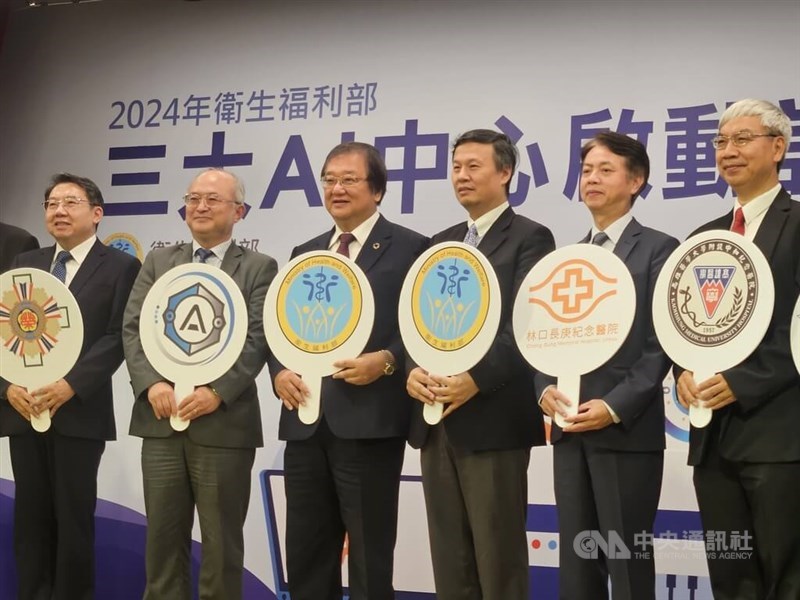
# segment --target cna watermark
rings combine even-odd
[[[585,559],[596,559],[602,556],[606,558],[623,560],[652,558],[657,539],[659,554],[662,558],[698,558],[742,560],[750,559],[753,553],[752,536],[748,531],[714,531],[692,530],[679,533],[668,531],[661,532],[657,538],[651,533],[644,531],[634,534],[633,543],[628,545],[616,530],[611,530],[606,533],[595,530],[585,530],[578,533],[573,540],[573,549],[578,556]]]

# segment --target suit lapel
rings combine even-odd
[[[515,214],[513,210],[509,207],[502,213],[480,241],[477,248],[487,257],[491,256],[507,239],[507,231],[511,224]]]
[[[642,231],[642,226],[633,218],[630,223],[625,228],[619,240],[615,245],[614,254],[620,258],[623,262],[627,262],[627,258],[637,243]]]
[[[768,259],[772,257],[776,246],[782,232],[791,209],[791,198],[783,187],[767,210],[763,219],[754,238],[754,242]]]
[[[392,234],[389,222],[381,215],[378,219],[367,238],[363,243],[356,260],[356,264],[366,273],[377,261],[380,257],[390,246]]]
[[[226,252],[221,264],[221,269],[226,273],[232,277],[234,277],[241,264],[243,253],[242,248],[236,244],[232,243]]]
[[[335,227],[326,232],[309,241],[304,252],[315,251],[322,251],[329,250],[329,243],[335,232]]]
[[[55,253],[55,245],[49,247],[41,248],[31,261],[31,266],[46,271],[50,273]]]
[[[170,258],[169,265],[170,269],[179,265],[193,262],[193,258],[192,243],[185,243],[180,246],[175,248],[175,251]]]
[[[84,260],[70,283],[69,288],[72,293],[77,295],[83,287],[91,278],[94,273],[100,266],[103,262],[108,251],[105,245],[97,239]]]

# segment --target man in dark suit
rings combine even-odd
[[[96,236],[96,229],[103,216],[104,199],[98,187],[87,178],[64,173],[54,177],[44,196],[46,226],[56,245],[18,255],[11,267],[31,267],[54,272],[69,288],[79,304],[84,326],[83,346],[75,366],[63,378],[32,391],[0,380],[0,435],[9,435],[10,456],[15,480],[14,542],[20,599],[67,598],[79,600],[94,598],[94,515],[97,491],[97,472],[106,441],[116,439],[111,378],[123,360],[121,330],[124,307],[141,263],[136,258],[101,243]],[[31,417],[49,409],[52,419],[49,431],[36,434],[29,422]]]
[[[270,369],[276,394],[283,402],[278,437],[287,441],[284,458],[287,511],[287,563],[289,590],[293,600],[322,600],[342,597],[341,560],[344,537],[348,535],[348,566],[350,598],[354,600],[387,600],[394,597],[392,582],[400,479],[411,406],[402,375],[405,354],[398,328],[398,301],[405,274],[418,255],[427,247],[427,237],[385,220],[377,209],[386,191],[387,173],[382,157],[373,146],[352,141],[335,147],[328,155],[321,172],[326,207],[336,227],[293,249],[292,257],[314,250],[332,250],[348,255],[365,272],[375,299],[375,325],[362,355],[334,364],[340,371],[322,380],[320,420],[308,426],[300,422],[296,410],[309,392],[299,376],[271,358]]]
[[[800,519],[796,513],[800,502],[800,436],[796,433],[800,415],[800,377],[794,367],[790,347],[790,326],[793,308],[800,291],[800,205],[780,186],[779,172],[792,136],[791,121],[781,109],[766,101],[746,99],[730,105],[721,117],[718,134],[712,141],[720,174],[736,194],[733,211],[700,227],[695,233],[718,229],[736,230],[757,245],[770,263],[775,287],[774,311],[767,331],[759,347],[743,362],[704,381],[695,381],[692,372],[676,369],[678,397],[683,404],[701,402],[714,411],[711,424],[702,429],[690,429],[689,464],[694,466],[694,482],[704,530],[716,540],[706,554],[715,600],[779,600],[800,598]],[[725,551],[738,550],[742,552],[726,556]],[[733,548],[736,539],[746,542]]]
[[[39,248],[39,243],[35,236],[23,229],[15,226],[0,222],[0,273],[7,271],[10,267],[15,257],[20,253]]]
[[[437,597],[443,600],[520,600],[528,598],[528,557],[526,533],[527,497],[527,471],[531,446],[546,444],[542,416],[535,399],[534,374],[517,349],[512,328],[512,308],[521,282],[539,259],[554,249],[554,239],[548,228],[514,213],[507,202],[509,186],[517,161],[517,150],[506,135],[489,130],[474,130],[463,134],[454,142],[452,180],[458,201],[467,210],[469,220],[434,235],[431,244],[447,241],[467,241],[484,253],[496,272],[501,292],[502,313],[498,334],[487,354],[470,371],[448,376],[428,373],[417,366],[410,371],[406,388],[417,402],[409,442],[421,451],[421,464]],[[442,422],[432,427],[426,426],[422,415],[423,403],[445,402]]]
[[[192,592],[189,557],[195,506],[199,516],[203,543],[199,582],[199,597],[222,600],[241,599],[244,549],[243,528],[250,498],[251,472],[256,448],[264,444],[255,378],[265,363],[268,351],[262,326],[263,304],[267,290],[278,269],[273,258],[244,248],[232,242],[233,227],[244,215],[244,185],[233,173],[217,168],[205,170],[192,181],[184,198],[187,223],[194,241],[149,252],[125,310],[123,336],[125,355],[135,397],[130,433],[143,438],[142,465],[147,525],[145,599],[189,598]],[[238,284],[248,308],[248,330],[244,348],[234,366],[220,378],[198,386],[186,398],[176,398],[172,382],[165,381],[145,356],[139,337],[140,312],[148,290],[158,278],[173,267],[195,261],[219,267]],[[175,415],[192,422],[186,430],[178,433],[170,427],[169,417]]]
[[[580,185],[582,200],[594,218],[590,234],[584,239],[611,251],[627,265],[636,288],[636,305],[634,321],[624,344],[606,364],[581,377],[580,398],[567,398],[555,385],[555,378],[538,373],[537,388],[541,393],[541,407],[551,418],[560,413],[568,424],[563,430],[553,422],[550,439],[554,445],[554,481],[559,520],[559,566],[560,598],[571,600],[597,600],[608,597],[609,574],[614,600],[645,600],[655,598],[655,573],[652,543],[637,540],[644,532],[652,534],[661,488],[665,439],[662,383],[671,363],[656,339],[651,314],[654,287],[662,266],[679,241],[661,232],[640,225],[630,213],[634,200],[649,180],[649,159],[645,148],[639,141],[615,132],[601,132],[582,147],[582,161]],[[616,551],[615,540],[622,539],[632,556],[578,555],[586,532],[597,532]],[[578,414],[567,417],[566,406],[578,401]]]

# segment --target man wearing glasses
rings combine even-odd
[[[399,487],[411,406],[403,378],[404,350],[398,327],[398,301],[405,274],[418,255],[427,247],[427,237],[387,221],[377,210],[386,190],[387,173],[383,158],[373,146],[352,141],[335,147],[328,155],[321,172],[326,208],[335,223],[333,228],[292,250],[292,257],[311,251],[330,250],[349,256],[363,270],[371,286],[375,301],[375,326],[362,355],[335,364],[341,370],[322,381],[320,420],[308,426],[300,422],[296,410],[309,392],[300,377],[270,357],[270,369],[276,394],[282,401],[279,438],[287,441],[284,458],[287,517],[286,537],[288,582],[292,600],[316,600],[342,597],[341,560],[344,538],[348,535],[349,596],[353,600],[388,600],[394,598],[392,583]]]
[[[690,429],[689,464],[694,466],[694,482],[703,525],[707,535],[728,545],[715,544],[706,555],[715,600],[751,600],[800,598],[800,520],[796,511],[800,505],[800,377],[794,367],[790,349],[790,325],[793,309],[800,290],[800,203],[794,201],[779,182],[779,172],[791,140],[792,128],[788,116],[779,108],[766,101],[746,99],[730,105],[721,117],[718,134],[712,141],[720,174],[736,194],[731,212],[704,225],[695,232],[729,228],[753,241],[767,257],[775,283],[775,304],[771,323],[759,347],[743,362],[704,381],[695,381],[692,372],[676,369],[678,397],[683,405],[700,402],[716,411],[710,425],[702,429]],[[735,538],[744,540],[743,552],[726,553]]]
[[[198,513],[203,544],[199,580],[199,598],[236,600],[242,597],[243,551],[243,527],[250,498],[251,472],[256,448],[264,445],[255,378],[264,365],[268,351],[262,325],[263,302],[268,288],[278,269],[274,258],[238,246],[231,239],[234,225],[244,216],[244,186],[235,174],[214,167],[203,172],[192,181],[184,198],[186,206],[185,219],[193,238],[192,242],[154,250],[148,254],[125,311],[123,334],[125,354],[135,398],[129,434],[142,437],[142,469],[147,522],[145,599],[191,598],[190,562],[191,538],[195,507]],[[172,383],[164,380],[145,357],[139,337],[139,321],[142,304],[151,286],[164,273],[177,265],[199,261],[222,269],[239,285],[248,309],[248,332],[244,348],[235,365],[224,376],[195,388],[187,398],[176,398]],[[175,414],[192,423],[184,432],[174,432],[168,419]]]
[[[97,492],[97,474],[106,441],[116,439],[111,378],[123,360],[121,332],[124,307],[141,264],[136,258],[100,243],[95,232],[104,214],[104,200],[100,189],[88,178],[64,173],[55,176],[44,194],[44,212],[47,231],[55,239],[55,245],[19,254],[11,267],[31,267],[51,272],[69,287],[80,308],[84,326],[84,341],[78,360],[65,377],[33,391],[0,380],[0,435],[9,435],[10,456],[15,480],[14,543],[18,582],[18,598],[94,598],[94,515]],[[29,423],[31,416],[50,410],[51,428],[44,433],[36,433]]]

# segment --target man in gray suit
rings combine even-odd
[[[581,377],[580,398],[568,398],[554,386],[555,378],[539,373],[536,379],[543,411],[551,417],[561,412],[568,424],[563,430],[554,423],[550,434],[554,449],[554,486],[559,517],[560,551],[560,598],[575,600],[596,600],[607,598],[609,575],[614,600],[646,600],[655,598],[655,575],[652,548],[635,544],[636,536],[652,530],[660,495],[665,441],[662,383],[670,365],[656,338],[650,312],[655,284],[663,264],[678,244],[677,239],[641,225],[629,214],[636,197],[648,182],[649,160],[645,147],[638,141],[616,132],[601,132],[582,147],[581,198],[593,217],[592,229],[585,240],[614,252],[631,272],[636,292],[636,310],[632,327],[624,344],[606,364]],[[630,558],[578,553],[587,532],[598,532],[606,542],[618,535],[632,552]],[[579,404],[576,416],[566,417],[565,407],[575,401]]]
[[[263,302],[269,285],[278,270],[275,260],[232,243],[233,226],[244,214],[244,186],[234,174],[221,169],[208,169],[193,180],[185,196],[187,222],[194,241],[150,252],[135,283],[125,313],[123,335],[125,354],[135,396],[130,433],[143,438],[142,463],[145,503],[147,516],[146,579],[145,599],[191,598],[190,547],[195,505],[199,514],[203,545],[199,582],[200,597],[227,600],[241,598],[243,562],[243,526],[248,506],[255,448],[264,445],[255,379],[265,363],[268,351],[262,325]],[[219,267],[237,282],[248,308],[248,333],[243,351],[233,367],[223,376],[198,387],[187,398],[175,398],[173,383],[164,380],[145,357],[138,333],[141,306],[151,286],[166,270],[194,260]],[[175,414],[192,422],[185,432],[173,432],[168,419]]]

